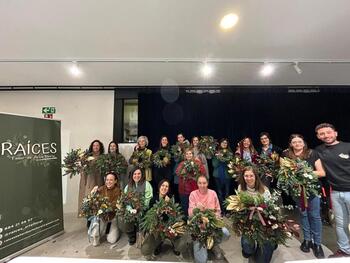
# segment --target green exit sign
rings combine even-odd
[[[42,109],[42,113],[45,114],[52,114],[56,113],[56,111],[55,107],[43,107]]]

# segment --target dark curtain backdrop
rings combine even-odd
[[[195,135],[211,135],[218,139],[225,137],[229,138],[231,147],[235,147],[238,141],[245,136],[252,137],[255,146],[259,145],[258,134],[263,131],[269,132],[272,138],[273,143],[283,148],[287,148],[289,135],[293,133],[303,134],[310,147],[314,147],[320,143],[315,136],[314,129],[316,125],[322,122],[331,122],[337,127],[339,134],[339,139],[350,142],[350,87],[331,87],[321,88],[315,93],[305,93],[311,89],[297,89],[298,92],[289,92],[287,87],[233,88],[226,87],[219,89],[222,93],[216,94],[196,94],[190,93],[184,88],[177,89],[167,87],[160,89],[150,89],[139,93],[139,134],[148,136],[150,143],[150,148],[154,149],[158,147],[161,135],[167,135],[170,140],[171,144],[175,143],[177,133],[182,132],[188,140]],[[177,101],[172,102],[175,96],[179,92]]]

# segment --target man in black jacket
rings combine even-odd
[[[315,131],[318,139],[325,143],[316,148],[319,153],[320,158],[326,170],[326,176],[332,188],[331,198],[333,211],[335,215],[336,230],[338,250],[332,255],[329,257],[339,257],[350,256],[350,235],[349,231],[350,215],[350,143],[343,142],[337,140],[338,133],[333,125],[328,123],[323,123],[316,126]]]

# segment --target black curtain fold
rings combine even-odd
[[[229,138],[231,147],[235,148],[238,141],[245,136],[251,137],[257,147],[259,141],[258,136],[260,132],[265,131],[270,133],[274,144],[286,149],[288,145],[289,134],[298,133],[303,134],[310,147],[314,147],[320,143],[315,136],[314,127],[321,122],[329,122],[334,124],[339,132],[339,139],[350,142],[350,124],[349,120],[350,110],[350,87],[335,87],[317,88],[315,93],[304,93],[310,89],[298,89],[296,93],[285,87],[279,88],[264,87],[252,88],[232,88],[226,87],[220,89],[220,93],[211,94],[207,93],[203,94],[190,93],[184,88],[179,88],[179,96],[177,100],[170,103],[164,100],[159,88],[151,89],[139,93],[139,134],[148,136],[150,143],[150,148],[154,149],[158,147],[161,135],[167,135],[171,143],[175,143],[177,133],[183,132],[186,138],[190,139],[193,135],[211,135],[218,139],[225,137]]]

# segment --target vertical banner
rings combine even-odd
[[[61,175],[61,156],[60,121],[48,120],[0,113],[0,260],[46,238],[51,236],[63,230],[62,180]]]

